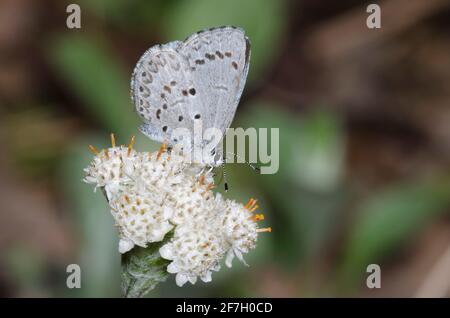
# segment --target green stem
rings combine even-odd
[[[147,248],[138,247],[136,246],[130,251],[122,255],[122,290],[125,297],[130,298],[139,298],[143,297],[149,292],[155,288],[157,284],[164,281],[168,278],[169,274],[166,269],[170,261],[164,259],[160,256],[159,251],[160,247],[168,242],[172,236],[169,232],[165,237],[163,241],[149,244]]]

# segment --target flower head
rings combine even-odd
[[[224,242],[217,233],[213,226],[209,227],[202,226],[197,227],[193,224],[186,224],[178,227],[175,231],[173,239],[168,243],[161,247],[160,254],[164,258],[172,261],[167,268],[167,272],[176,274],[176,282],[178,286],[182,286],[188,281],[195,285],[198,277],[205,282],[211,281],[211,273],[220,269],[219,261],[223,258],[226,246],[223,246]]]
[[[170,240],[159,249],[161,257],[171,261],[166,271],[176,274],[176,283],[181,286],[188,282],[195,283],[199,277],[204,282],[210,282],[212,272],[220,269],[220,261],[225,257],[226,266],[230,267],[234,255],[245,264],[243,255],[256,247],[258,232],[270,232],[271,228],[259,229],[256,223],[264,219],[263,214],[254,214],[258,206],[256,200],[252,199],[245,205],[223,198],[220,194],[211,192],[214,187],[213,175],[206,166],[192,163],[178,148],[169,152],[163,143],[159,151],[151,153],[133,151],[134,136],[128,146],[116,147],[114,135],[111,135],[112,147],[101,151],[91,146],[91,150],[95,155],[94,159],[85,171],[86,175],[84,181],[104,189],[111,208],[111,212],[119,232],[119,253],[126,253],[136,245],[144,248],[154,242],[162,241],[170,231],[174,233]]]
[[[120,191],[121,187],[132,182],[132,177],[137,168],[138,158],[137,152],[132,149],[132,145],[134,144],[134,138],[132,138],[129,147],[122,146],[116,147],[114,134],[111,136],[113,147],[99,151],[95,147],[91,146],[89,148],[95,155],[94,159],[91,163],[85,170],[86,175],[84,179],[86,183],[94,184],[96,188],[104,188],[108,198],[111,199],[112,194]]]
[[[144,195],[137,193],[130,192],[115,197],[110,201],[111,211],[119,230],[119,235],[121,239],[127,242],[126,246],[122,241],[122,248],[119,244],[119,251],[122,253],[126,252],[136,245],[143,247],[147,247],[147,243],[156,242],[161,241],[164,237],[174,226],[168,221],[173,212],[170,206],[167,206],[157,198],[150,195]]]

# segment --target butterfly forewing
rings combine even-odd
[[[214,127],[224,132],[230,125],[237,107],[247,76],[250,51],[249,42],[242,30],[234,27],[222,27],[199,32],[189,37],[183,42],[178,41],[152,47],[141,57],[134,70],[132,80],[132,96],[137,112],[143,119],[145,123],[141,128],[142,132],[155,141],[174,143],[171,137],[173,130],[177,128],[186,128],[192,132],[195,120],[202,120],[203,129]]]
[[[223,27],[209,30],[192,35],[182,44],[181,52],[187,56],[192,70],[192,78],[198,87],[198,91],[201,101],[194,110],[202,115],[205,128],[214,127],[224,131],[230,125],[237,107],[247,75],[248,69],[248,40],[245,36],[244,31],[240,29],[232,27]]]

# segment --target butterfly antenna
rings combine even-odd
[[[255,171],[258,173],[260,173],[260,168],[252,164],[245,160],[246,159],[236,154],[231,152],[227,152],[227,154],[230,154],[237,158],[242,160]]]
[[[228,184],[226,174],[225,163],[225,159],[222,164],[223,174],[224,186],[225,192],[228,192]]]

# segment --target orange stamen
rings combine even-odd
[[[159,160],[162,154],[162,153],[166,151],[166,145],[167,144],[163,143],[160,148],[157,155],[157,160]]]
[[[251,213],[255,211],[255,210],[259,208],[259,205],[255,204],[257,205],[255,205],[250,209],[249,210]]]
[[[110,159],[108,150],[106,149],[103,150],[103,151],[106,158],[108,161]]]
[[[254,200],[255,199],[251,198],[250,199],[244,207],[244,208],[249,209],[250,206]]]
[[[256,232],[260,233],[263,232],[267,232],[271,233],[272,232],[272,228],[270,227],[266,228],[261,228],[256,230]]]
[[[126,194],[124,197],[127,203],[130,204],[131,203],[130,199]]]
[[[254,220],[256,221],[260,221],[265,219],[264,215],[262,214],[257,214],[254,216]]]
[[[128,149],[127,156],[130,156],[131,152],[131,151],[133,148],[135,141],[135,136],[132,136],[130,142],[128,146]]]
[[[116,146],[116,142],[114,133],[112,133],[110,134],[111,140],[112,148],[115,148]]]
[[[206,190],[208,191],[213,189],[214,187],[215,189],[215,184],[214,186],[213,182],[212,182],[208,184]]]
[[[255,221],[255,222],[260,221],[265,219],[265,218],[263,214],[256,214],[256,215],[249,217],[249,219]]]
[[[98,149],[95,147],[91,145],[88,146],[88,147],[91,152],[96,155],[100,154],[99,153]]]
[[[199,177],[199,181],[200,185],[204,185],[205,181],[205,177],[206,176],[202,175]]]

